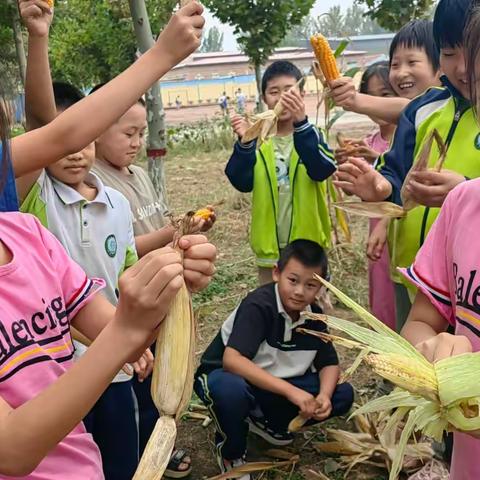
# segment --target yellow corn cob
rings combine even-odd
[[[316,57],[326,80],[330,82],[339,78],[340,74],[334,54],[330,47],[327,39],[321,34],[313,35],[310,40]]]
[[[156,346],[154,366],[152,377],[152,398],[160,414],[159,419],[148,443],[133,480],[160,480],[168,464],[173,448],[176,436],[176,423],[188,406],[192,393],[194,369],[195,335],[194,319],[190,295],[184,284],[173,301],[168,314],[160,326]],[[189,213],[181,223],[181,231],[177,238],[189,233],[193,213]]]
[[[432,365],[411,344],[387,327],[368,312],[328,282],[317,276],[319,280],[347,306],[357,313],[370,328],[364,327],[355,323],[326,315],[307,314],[310,318],[325,322],[332,329],[340,331],[352,338],[347,343],[343,338],[323,333],[321,338],[345,345],[349,348],[358,348],[367,363],[373,367],[374,371],[399,387],[390,395],[376,399],[359,408],[353,415],[390,411],[397,408],[401,415],[393,415],[388,424],[389,429],[397,428],[402,421],[406,419],[390,471],[390,480],[396,480],[400,471],[409,437],[417,430],[434,439],[440,441],[445,430],[455,429],[468,432],[480,429],[480,382],[478,382],[478,372],[480,368],[480,353],[466,354],[442,360]],[[310,334],[319,336],[318,332],[304,331]]]
[[[199,210],[195,212],[195,217],[199,217],[206,221],[210,220],[211,218],[214,214],[215,213],[213,209],[208,207]]]
[[[50,8],[53,8],[54,4],[54,0],[46,0]]]

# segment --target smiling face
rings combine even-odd
[[[391,60],[389,77],[392,87],[397,95],[405,98],[412,99],[422,94],[429,88],[439,84],[439,72],[435,72],[424,49],[399,45],[395,50]]]
[[[442,70],[452,84],[462,95],[465,99],[470,99],[470,92],[465,58],[464,47],[458,46],[454,48],[442,48],[440,52],[440,64]]]
[[[276,266],[273,272],[273,280],[278,283],[279,294],[283,305],[286,311],[289,315],[294,316],[303,311],[309,305],[313,303],[320,290],[321,286],[320,282],[314,279],[314,274],[321,275],[323,274],[321,267],[307,267],[294,257],[291,257],[281,272]]]
[[[269,109],[273,110],[280,99],[283,93],[288,91],[297,84],[297,80],[294,76],[280,75],[269,80],[264,95],[264,100]],[[280,122],[287,122],[292,120],[292,113],[288,110],[284,109],[279,119]],[[300,91],[300,94],[303,98],[305,94],[304,91]]]
[[[97,158],[106,161],[118,169],[122,169],[132,164],[135,160],[139,152],[144,145],[144,138],[147,125],[147,115],[146,108],[139,103],[132,107],[113,125],[103,134],[99,138],[96,143],[97,152]]]

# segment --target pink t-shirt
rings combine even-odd
[[[382,154],[390,149],[390,142],[382,137],[380,129],[369,136],[365,138],[365,141],[370,148],[379,153]]]
[[[64,249],[51,233],[44,229],[33,216],[17,213],[0,213],[0,238],[13,255],[12,262],[0,267],[0,395],[13,409],[19,407],[56,381],[72,364],[73,350],[70,333],[70,321],[99,288],[102,282],[88,279],[82,269],[68,257]],[[40,464],[36,470],[26,478],[30,480],[96,480],[103,479],[100,453],[90,434],[86,433],[83,424],[79,424]],[[0,479],[13,479],[0,474]]]
[[[407,269],[403,269],[402,273],[424,293],[443,317],[455,328],[455,333],[469,338],[475,351],[480,351],[480,246],[477,242],[480,234],[480,178],[462,183],[449,194],[436,221],[431,229],[424,245],[418,253],[413,266]],[[469,480],[480,479],[480,441],[468,435],[456,433],[454,440],[454,449],[451,470],[450,480]]]

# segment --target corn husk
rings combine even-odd
[[[385,469],[390,470],[397,447],[396,446],[401,431],[396,421],[397,419],[381,413],[373,413],[369,414],[360,414],[353,418],[357,432],[332,429],[326,429],[328,442],[317,442],[312,445],[318,452],[340,455],[341,464],[346,470],[346,476],[357,464],[366,464]],[[433,457],[433,450],[430,443],[422,441],[418,442],[413,440],[406,445],[401,471],[411,474],[420,468]],[[394,415],[403,419],[405,413],[400,408]],[[396,423],[395,428],[390,427],[392,423]]]
[[[328,334],[321,335],[322,340],[328,339],[335,343],[360,350],[366,363],[379,375],[398,386],[391,394],[369,402],[354,412],[352,416],[369,413],[391,411],[399,408],[404,416],[396,415],[388,426],[392,429],[397,428],[401,422],[405,421],[392,461],[389,480],[397,479],[403,462],[409,438],[417,430],[437,441],[441,441],[443,432],[455,429],[468,432],[480,429],[480,382],[478,382],[478,372],[480,368],[480,353],[472,353],[448,358],[432,364],[407,341],[378,320],[371,314],[328,282],[317,276],[316,278],[337,296],[339,300],[354,311],[367,325],[366,327],[349,321],[326,315],[306,313],[309,318],[325,322],[330,329],[346,334],[349,339]],[[316,335],[318,332],[304,332]]]
[[[154,365],[152,376],[152,398],[159,412],[160,417],[148,443],[133,480],[160,480],[169,462],[176,437],[176,422],[181,418],[189,403],[192,395],[193,387],[195,343],[195,324],[190,294],[185,283],[174,299],[166,317],[160,326],[156,346]],[[173,221],[177,231],[174,242],[174,246],[178,246],[178,240],[191,231],[194,212],[189,212],[181,221]]]
[[[437,145],[440,155],[434,170],[441,171],[446,158],[447,148],[440,135],[435,128],[428,136],[426,141],[421,150],[417,160],[408,173],[402,187],[401,194],[402,203],[405,210],[408,211],[418,206],[418,204],[410,195],[406,189],[406,187],[409,183],[412,173],[424,171],[428,169],[428,165],[434,142]]]
[[[284,108],[282,104],[278,102],[273,110],[268,110],[259,114],[255,115],[251,118],[254,122],[251,127],[247,130],[242,138],[242,143],[248,143],[256,139],[257,139],[257,149],[268,139],[276,135],[277,131],[277,125],[279,117],[282,115]],[[293,90],[299,87],[304,80],[303,76],[290,90]]]
[[[299,460],[299,456],[297,455],[286,461],[276,462],[254,462],[246,463],[243,465],[232,469],[226,473],[215,476],[208,479],[209,480],[223,480],[239,478],[247,474],[267,471],[284,467],[291,467],[295,465]]]
[[[370,218],[399,218],[404,217],[407,213],[405,209],[391,202],[358,202],[347,201],[343,202],[338,202],[334,203],[334,207],[345,212]]]

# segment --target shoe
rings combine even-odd
[[[294,438],[292,434],[288,432],[277,432],[270,428],[268,426],[264,418],[260,418],[251,416],[247,418],[247,422],[249,426],[249,431],[259,436],[265,440],[272,445],[277,446],[285,446],[289,445],[293,442]]]
[[[240,467],[247,463],[244,457],[239,458],[234,460],[228,460],[221,457],[217,457],[218,463],[222,473],[226,473],[230,471],[235,468]],[[239,477],[234,477],[240,480],[251,480],[251,476],[248,473]]]

